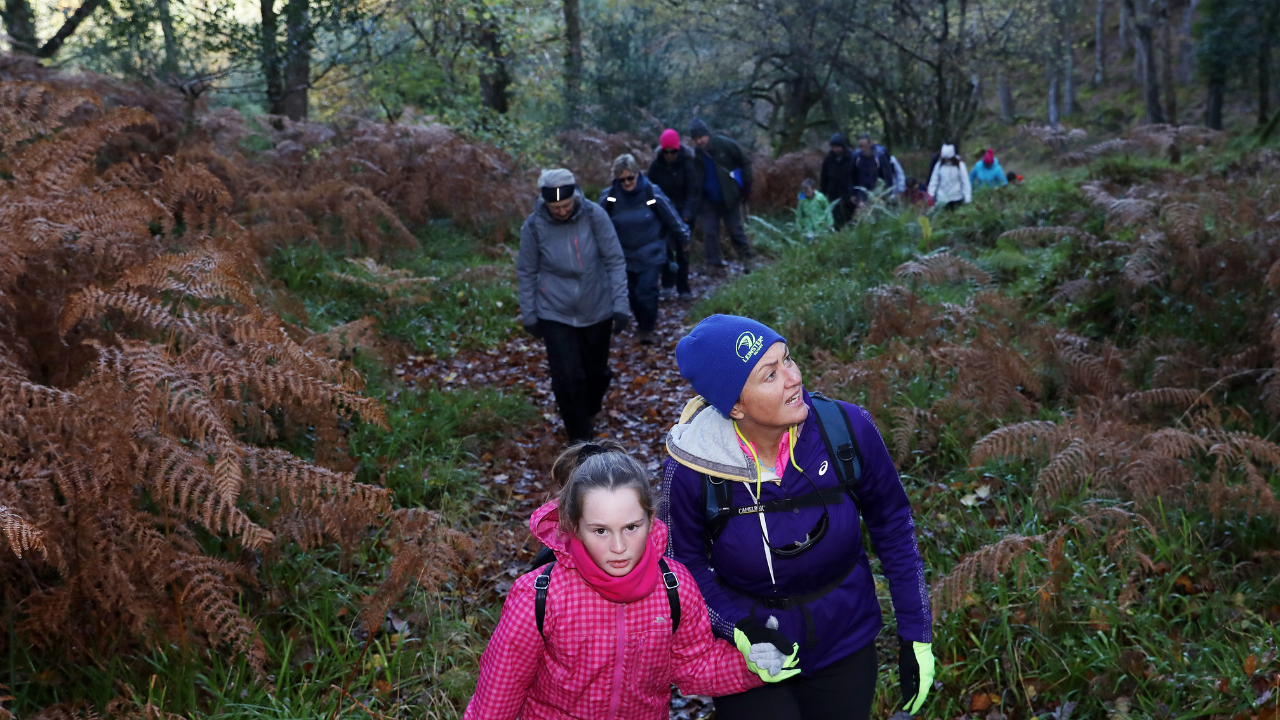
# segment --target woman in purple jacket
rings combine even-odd
[[[677,346],[678,368],[697,393],[667,437],[668,458],[663,474],[663,517],[671,531],[667,554],[687,565],[704,595],[715,632],[739,645],[763,642],[799,646],[799,677],[714,701],[721,720],[819,720],[869,717],[878,666],[874,641],[883,623],[860,527],[865,523],[889,584],[899,637],[899,665],[905,711],[916,714],[926,699],[934,678],[929,600],[910,504],[881,436],[867,411],[853,404],[837,403],[849,421],[861,464],[854,501],[840,480],[819,428],[812,399],[782,337],[763,324],[742,316],[714,315],[701,321]]]

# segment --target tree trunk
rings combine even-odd
[[[810,91],[810,83],[807,77],[802,76],[785,83],[786,96],[783,102],[781,127],[777,135],[778,139],[773,151],[776,157],[801,149],[803,145],[803,137],[807,127],[807,120],[811,110],[821,100],[821,95]]]
[[[1105,28],[1106,6],[1105,0],[1097,0],[1096,4],[1095,27],[1095,72],[1093,78],[1094,88],[1099,87],[1105,82]]]
[[[1208,94],[1205,117],[1205,123],[1209,128],[1217,130],[1223,129],[1222,113],[1225,81],[1224,77],[1210,77],[1208,85]]]
[[[1200,0],[1190,0],[1189,4],[1184,6],[1182,12],[1179,45],[1179,59],[1178,80],[1180,84],[1186,85],[1192,83],[1195,66],[1195,51],[1193,33],[1193,25],[1195,13]]]
[[[1077,0],[1069,0],[1063,4],[1061,20],[1061,25],[1063,60],[1063,100],[1062,115],[1067,116],[1074,114],[1078,108],[1076,97],[1077,84],[1075,76],[1075,41],[1074,31],[1077,12]]]
[[[177,39],[170,7],[169,0],[156,0],[156,6],[164,41],[165,53],[161,68],[161,72],[165,81],[172,82],[178,77],[179,71],[178,48]]]
[[[1164,115],[1168,122],[1174,125],[1178,125],[1177,114],[1177,96],[1175,80],[1173,45],[1173,19],[1169,11],[1169,0],[1166,0],[1164,16],[1161,25],[1162,77],[1165,93],[1165,110]]]
[[[1058,127],[1060,123],[1060,117],[1058,101],[1058,76],[1055,68],[1049,67],[1047,71],[1049,78],[1048,109],[1048,122],[1051,127]]]
[[[308,120],[311,52],[312,36],[309,20],[309,11],[308,0],[287,0],[285,7],[286,35],[287,44],[284,69],[284,93],[283,100],[284,114],[294,121],[303,121]]]
[[[1133,29],[1136,41],[1136,51],[1135,60],[1140,56],[1142,61],[1142,85],[1147,124],[1164,123],[1163,110],[1160,103],[1155,56],[1155,44],[1152,18],[1148,15],[1139,20],[1137,12],[1133,6],[1134,0],[1124,0],[1126,5],[1130,5],[1130,14],[1135,20]]]
[[[1011,85],[1008,78],[1007,72],[1002,71],[997,74],[998,93],[1000,105],[1001,118],[1002,122],[1008,125],[1012,125],[1015,121],[1016,114],[1013,95]]]
[[[78,29],[79,25],[91,15],[102,0],[84,0],[72,15],[66,18],[55,35],[43,44],[36,53],[37,58],[50,59],[56,55],[69,37]]]
[[[1258,123],[1261,127],[1268,122],[1270,114],[1270,104],[1271,74],[1270,70],[1272,34],[1264,29],[1260,36],[1257,56],[1258,62],[1257,72],[1258,88]]]
[[[1129,8],[1128,4],[1125,0],[1121,0],[1120,6],[1118,34],[1122,56],[1129,48],[1131,43],[1130,32],[1131,19],[1129,13]]]
[[[38,47],[34,21],[34,14],[27,0],[7,0],[4,13],[5,26],[13,53],[32,55],[36,54]]]
[[[284,92],[278,44],[277,14],[274,7],[274,0],[260,0],[261,26],[261,64],[266,86],[267,113],[274,115],[284,115]]]
[[[563,0],[563,10],[565,21],[566,41],[565,64],[565,80],[567,115],[572,125],[578,123],[578,107],[581,102],[580,96],[583,65],[580,0]]]
[[[509,68],[509,58],[504,47],[496,14],[486,10],[490,15],[489,19],[482,22],[479,32],[478,45],[484,56],[479,77],[482,104],[500,114],[505,114],[509,108],[509,90],[512,80]]]

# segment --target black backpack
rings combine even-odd
[[[848,416],[838,403],[816,392],[811,395],[816,416],[819,432],[842,487],[857,507],[859,503],[858,490],[863,470],[863,459]],[[721,534],[730,519],[736,515],[786,511],[823,504],[823,496],[817,492],[794,498],[786,498],[743,507],[733,507],[731,489],[726,480],[703,474],[704,526],[708,548]]]
[[[546,600],[552,572],[556,563],[553,552],[544,547],[533,559],[532,569],[545,565],[544,569],[535,580],[535,617],[538,630],[545,642],[545,635],[543,631],[546,607]],[[658,561],[670,606],[673,635],[679,627],[681,616],[680,602],[678,594],[679,580],[670,569],[664,558],[659,557]]]

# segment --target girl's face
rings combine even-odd
[[[808,199],[813,199],[815,195],[815,191],[812,187],[804,188],[804,196]]]
[[[611,576],[622,577],[632,571],[644,553],[652,521],[641,505],[638,492],[630,487],[614,490],[596,488],[586,492],[582,499],[582,516],[575,534],[595,564]]]
[[[802,399],[803,386],[801,373],[791,357],[785,343],[775,342],[758,363],[745,383],[739,401],[729,415],[736,420],[747,420],[758,425],[770,427],[788,427],[802,422],[807,418],[808,410]]]

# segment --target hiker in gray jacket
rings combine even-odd
[[[612,375],[609,365],[610,334],[620,333],[629,325],[627,286],[624,255],[609,215],[598,205],[585,198],[568,169],[544,169],[538,181],[540,192],[534,211],[523,224],[516,267],[522,323],[527,332],[546,343],[552,386],[570,443],[593,439],[592,418],[599,412]]]

